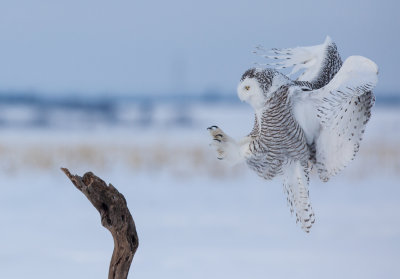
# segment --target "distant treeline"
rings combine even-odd
[[[176,94],[144,95],[137,94],[125,95],[102,94],[96,95],[78,94],[58,95],[40,94],[33,92],[0,92],[0,127],[11,128],[41,127],[48,128],[61,128],[65,127],[72,128],[109,127],[130,127],[137,126],[145,128],[159,126],[181,126],[185,127],[197,125],[199,116],[193,112],[193,107],[200,107],[217,106],[224,110],[241,108],[246,105],[241,103],[235,94],[224,94],[216,92],[210,92],[203,94]],[[400,106],[400,95],[376,93],[376,106]]]
[[[111,109],[115,105],[122,103],[151,104],[164,103],[175,104],[190,103],[216,103],[241,104],[235,93],[230,93],[208,92],[200,94],[178,94],[172,93],[143,95],[145,94],[127,94],[123,95],[113,94],[83,94],[77,93],[52,95],[48,94],[43,94],[35,92],[0,92],[0,104],[5,105],[29,105],[59,107],[75,109],[90,109],[106,111]],[[376,100],[376,105],[400,105],[400,94],[375,92]]]

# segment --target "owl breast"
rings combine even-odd
[[[247,163],[251,169],[255,170],[259,175],[267,179],[270,179],[277,175],[282,173],[282,167],[289,162],[293,160],[298,160],[304,162],[308,161],[310,153],[303,130],[297,122],[292,114],[290,101],[288,98],[288,87],[281,87],[275,93],[271,99],[267,103],[261,115],[256,122],[258,133],[254,133],[254,139],[250,142],[249,149],[253,155],[247,159]]]

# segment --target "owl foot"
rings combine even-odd
[[[212,146],[216,149],[217,153],[217,158],[220,160],[224,159],[225,152],[223,146],[223,144],[226,140],[226,136],[224,132],[217,126],[214,125],[207,128],[212,138],[212,143],[211,141],[210,146]]]
[[[236,142],[230,137],[223,132],[219,127],[214,125],[207,128],[212,138],[212,142],[210,144],[211,147],[215,148],[217,155],[217,159],[222,160],[226,160],[235,163],[239,160],[239,148]]]

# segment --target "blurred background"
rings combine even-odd
[[[91,171],[114,185],[125,195],[138,229],[140,246],[133,262],[129,278],[399,278],[400,241],[400,101],[398,70],[400,59],[400,26],[398,1],[209,1],[119,1],[88,0],[50,1],[5,0],[0,2],[0,207],[3,219],[0,235],[0,278],[106,278],[113,247],[111,235],[101,226],[99,215],[82,194],[78,192],[58,168],[65,167],[78,174]],[[343,58],[353,54],[366,56],[376,62],[380,68],[375,107],[358,155],[351,165],[327,183],[322,183],[315,174],[311,179],[310,194],[317,220],[310,234],[305,235],[290,214],[280,180],[265,181],[242,165],[231,167],[216,159],[209,145],[208,125],[218,125],[236,139],[245,135],[252,129],[253,115],[251,108],[237,99],[236,87],[243,72],[261,60],[250,52],[259,44],[267,48],[315,45],[322,43],[328,34],[335,41]]]

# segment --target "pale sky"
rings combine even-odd
[[[326,1],[244,1],[222,0],[182,1],[176,0],[160,1],[46,0],[1,0],[0,5],[0,91],[32,90],[53,94],[73,92],[90,93],[105,92],[123,94],[137,94],[200,93],[206,90],[217,90],[234,93],[241,74],[256,61],[263,62],[251,53],[254,46],[261,44],[267,47],[287,47],[318,44],[323,42],[326,35],[330,35],[337,44],[343,58],[353,54],[362,55],[374,60],[380,68],[380,80],[376,91],[394,93],[400,90],[397,65],[400,61],[400,24],[399,13],[400,5],[398,1],[352,1],[348,0]]]

